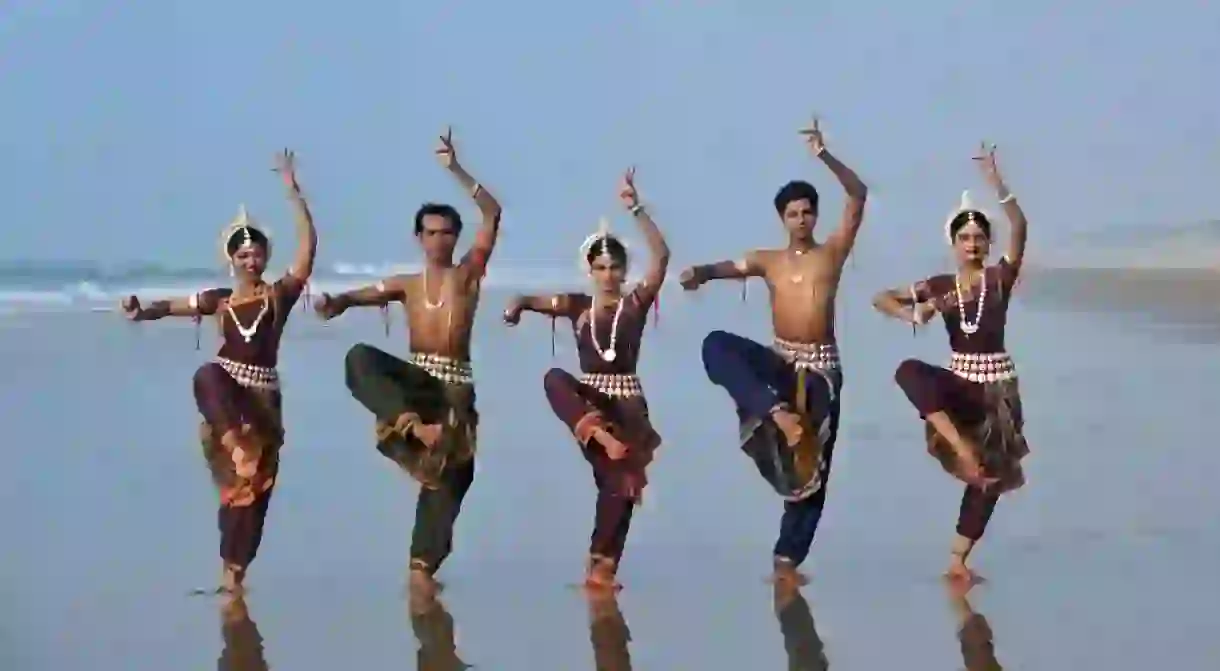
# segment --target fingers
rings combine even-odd
[[[446,129],[444,134],[440,136],[440,140],[445,147],[448,148],[452,146],[452,126],[447,124]]]
[[[816,136],[821,133],[820,126],[820,122],[818,117],[814,114],[810,125],[803,128],[799,131],[801,135],[812,136]]]

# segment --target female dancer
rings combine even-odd
[[[618,589],[615,579],[633,512],[646,484],[645,470],[661,440],[649,421],[648,407],[636,371],[644,325],[665,279],[670,251],[659,229],[639,202],[632,169],[625,174],[619,197],[638,222],[650,248],[651,262],[641,282],[625,296],[622,291],[629,263],[625,246],[618,238],[604,230],[589,237],[581,247],[581,259],[594,283],[593,294],[575,293],[550,296],[519,296],[511,302],[503,317],[510,326],[518,323],[523,310],[571,319],[583,375],[579,380],[568,372],[554,367],[544,377],[544,390],[555,414],[572,430],[591,466],[598,491],[595,520],[585,586],[598,589]]]
[[[902,361],[894,378],[926,423],[928,450],[950,474],[966,483],[948,575],[951,579],[973,582],[977,576],[966,565],[970,552],[982,536],[1001,493],[1020,487],[1025,482],[1019,461],[1029,452],[1023,433],[1023,417],[1015,366],[1005,350],[1004,337],[1009,300],[1020,270],[1026,243],[1027,221],[1014,195],[1006,187],[996,164],[995,148],[984,145],[981,155],[976,157],[1011,223],[1008,253],[994,266],[986,266],[993,234],[991,219],[973,204],[965,192],[960,206],[946,222],[946,233],[958,263],[957,273],[932,276],[905,290],[885,290],[874,299],[874,306],[886,315],[918,325],[926,324],[938,311],[943,317],[953,353],[948,369],[915,360]]]
[[[132,321],[149,321],[171,316],[188,317],[216,316],[224,342],[216,358],[198,368],[194,377],[194,396],[203,421],[201,432],[203,451],[219,493],[220,554],[223,562],[222,592],[238,592],[261,543],[264,522],[278,470],[278,453],[284,438],[279,380],[276,368],[280,341],[287,318],[310,278],[316,254],[317,237],[312,218],[297,181],[293,153],[286,150],[279,157],[276,171],[281,174],[295,208],[299,242],[292,265],[284,276],[270,285],[262,279],[271,251],[268,235],[255,226],[242,207],[238,217],[224,230],[221,247],[235,281],[233,288],[210,289],[184,298],[155,301],[144,307],[135,295],[123,300],[122,309]]]

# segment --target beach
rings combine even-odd
[[[727,395],[707,382],[699,360],[699,339],[717,327],[767,341],[766,301],[756,286],[745,304],[732,283],[692,296],[667,288],[659,322],[648,328],[640,372],[664,443],[631,533],[622,573],[621,611],[630,629],[629,651],[634,670],[695,668],[960,668],[959,621],[940,581],[962,490],[924,453],[922,426],[891,378],[902,358],[948,359],[943,329],[936,323],[919,333],[872,313],[868,297],[878,287],[849,276],[839,297],[838,328],[846,371],[842,425],[824,521],[807,568],[813,580],[803,591],[813,618],[777,617],[766,577],[781,505],[737,448],[735,420]],[[996,657],[1004,669],[1209,669],[1220,657],[1214,596],[1220,594],[1217,473],[1220,463],[1206,420],[1215,409],[1220,366],[1215,294],[1190,277],[1171,288],[1145,274],[1122,286],[1115,271],[1070,283],[1065,274],[1034,273],[1020,286],[1009,322],[1009,347],[1020,369],[1031,446],[1026,487],[1003,499],[974,561],[988,581],[970,593],[970,604],[991,626]],[[205,323],[199,352],[190,322],[134,325],[107,311],[51,310],[0,317],[6,379],[0,390],[0,426],[7,428],[6,467],[0,474],[0,523],[7,534],[0,565],[0,667],[14,671],[109,669],[127,671],[216,668],[223,648],[218,599],[187,594],[217,581],[215,497],[201,457],[189,376],[216,350],[216,331]],[[343,387],[345,349],[362,340],[401,355],[406,349],[403,318],[395,312],[388,339],[377,310],[350,314],[327,325],[300,309],[290,324],[281,358],[288,437],[264,546],[250,573],[247,602],[262,648],[231,668],[417,668],[417,632],[446,630],[412,621],[402,592],[416,486],[373,448],[371,419]],[[588,466],[542,395],[541,377],[550,366],[575,367],[570,333],[560,327],[554,357],[548,320],[528,318],[513,331],[499,323],[509,289],[485,290],[474,347],[481,419],[477,477],[459,522],[455,553],[441,573],[459,659],[482,669],[595,669],[587,605],[577,589],[592,522],[593,486]]]

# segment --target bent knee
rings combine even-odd
[[[722,330],[713,330],[705,336],[702,342],[702,357],[706,363],[709,356],[723,351],[727,343],[733,338],[732,334]]]
[[[345,367],[348,371],[357,370],[365,370],[374,358],[375,349],[371,346],[364,343],[359,343],[352,346],[345,355]]]
[[[901,387],[906,388],[916,383],[924,377],[928,364],[915,359],[906,359],[899,364],[894,374],[894,381]]]
[[[552,368],[543,375],[543,388],[549,390],[574,387],[577,381],[573,375],[567,371],[559,368]]]

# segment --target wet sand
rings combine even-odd
[[[217,578],[214,498],[197,444],[189,381],[194,367],[211,355],[212,333],[196,353],[190,325],[128,325],[110,315],[39,315],[0,328],[8,369],[0,400],[0,423],[9,433],[0,480],[0,525],[8,533],[0,563],[0,666],[7,670],[215,668],[307,669],[336,667],[450,669],[464,663],[493,669],[563,669],[624,668],[623,631],[610,608],[590,627],[590,606],[571,585],[579,580],[590,527],[593,496],[589,470],[542,397],[541,376],[550,365],[572,366],[572,347],[561,330],[559,357],[551,360],[549,323],[538,319],[506,332],[496,323],[504,296],[487,293],[475,358],[482,423],[478,475],[459,525],[456,554],[443,571],[446,615],[412,615],[402,591],[415,488],[374,450],[369,419],[342,387],[342,352],[359,339],[401,352],[399,322],[387,343],[375,312],[324,327],[298,312],[283,354],[288,442],[264,547],[251,572],[247,622],[236,612],[224,627],[219,599],[186,596]],[[650,329],[641,372],[665,445],[654,468],[648,499],[631,533],[618,607],[631,635],[626,649],[634,670],[694,668],[955,668],[987,655],[981,628],[939,582],[961,490],[923,453],[920,425],[892,382],[892,369],[908,355],[940,362],[948,355],[941,331],[912,332],[870,313],[867,286],[844,291],[840,320],[847,374],[842,437],[804,599],[779,609],[764,581],[780,505],[735,446],[735,425],[727,398],[705,381],[698,358],[698,339],[715,327],[766,338],[763,300],[740,305],[735,286],[693,299],[667,293],[661,328]],[[990,581],[970,594],[970,606],[987,620],[998,661],[1006,669],[1209,669],[1220,656],[1214,595],[1220,594],[1217,472],[1220,455],[1207,438],[1220,366],[1213,343],[1125,327],[1154,319],[1081,298],[1070,283],[1035,273],[1023,287],[1011,321],[1010,347],[1020,366],[1032,447],[1026,488],[1002,501],[976,561]],[[1155,282],[1137,283],[1118,306],[1188,295],[1201,306],[1207,294],[1167,290]],[[1109,297],[1114,287],[1094,279],[1080,284]],[[970,622],[967,646],[958,639],[963,622]],[[1161,315],[1158,324],[1187,324]]]

